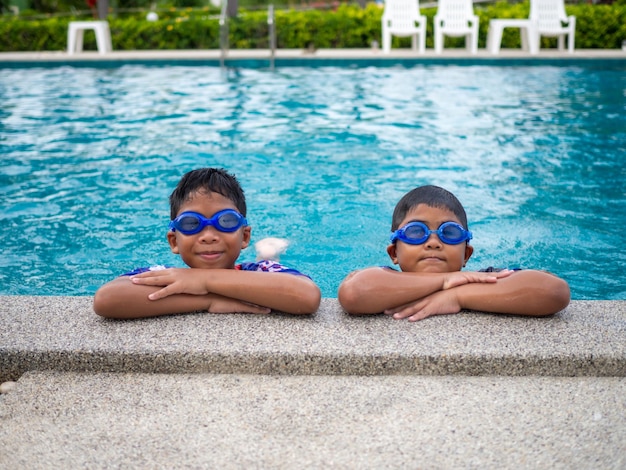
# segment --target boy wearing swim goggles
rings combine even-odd
[[[480,272],[461,272],[474,251],[470,241],[473,235],[468,229],[466,213],[458,199],[445,189],[435,186],[422,186],[410,191],[398,202],[393,213],[390,242],[386,250],[393,263],[399,265],[400,271],[387,267],[374,267],[350,273],[339,287],[338,298],[344,309],[350,314],[364,314],[385,313],[396,319],[420,320],[433,315],[459,313],[462,309],[496,313],[541,316],[551,315],[565,308],[570,302],[570,288],[564,280],[544,271],[529,270],[487,269]]]
[[[222,169],[202,168],[185,174],[170,197],[171,220],[168,227],[167,238],[172,252],[178,254],[189,268],[167,268],[163,267],[139,268],[104,285],[94,295],[94,309],[97,314],[111,318],[134,318],[199,311],[214,313],[242,312],[249,313],[268,313],[273,310],[297,314],[311,314],[318,309],[321,297],[319,288],[308,276],[270,260],[236,264],[242,249],[248,247],[251,237],[251,228],[246,217],[246,203],[243,191],[235,177]]]

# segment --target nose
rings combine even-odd
[[[219,231],[214,227],[210,225],[206,225],[200,233],[199,240],[204,243],[211,243],[219,238]]]
[[[440,248],[442,245],[442,243],[437,234],[438,233],[431,232],[428,239],[426,240],[425,245],[425,246],[432,249],[433,248]]]

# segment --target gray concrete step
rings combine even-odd
[[[434,317],[415,323],[394,320],[383,315],[352,318],[343,312],[336,299],[324,299],[318,312],[313,316],[231,314],[225,315],[193,314],[127,321],[105,320],[93,314],[90,297],[31,297],[7,296],[0,299],[0,381],[15,380],[26,371],[49,369],[63,371],[105,372],[291,374],[314,375],[461,375],[626,376],[626,301],[575,301],[565,310],[551,317],[535,318],[484,314],[473,312]]]
[[[626,378],[548,377],[380,376],[282,376],[246,375],[29,372],[20,379],[15,389],[0,398],[0,468],[27,469],[73,468],[218,468],[222,469],[261,468],[291,469],[300,468],[376,469],[384,468],[577,469],[626,469]]]

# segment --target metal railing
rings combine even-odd
[[[272,3],[268,7],[268,20],[267,18],[268,26],[269,41],[270,57],[270,69],[274,71],[275,63],[276,39],[276,33],[274,17],[274,7]]]
[[[220,66],[223,68],[225,64],[225,59],[228,51],[229,45],[229,28],[227,10],[228,0],[222,0],[221,11],[219,19],[219,33],[220,55]]]
[[[221,11],[219,19],[219,34],[220,56],[220,67],[224,67],[229,48],[229,28],[228,5],[228,0],[222,0]],[[268,26],[268,44],[270,55],[269,59],[270,63],[270,69],[274,71],[275,65],[275,59],[277,43],[275,22],[274,5],[270,4],[268,8],[267,22]]]

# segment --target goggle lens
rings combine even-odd
[[[473,239],[470,231],[466,230],[460,225],[454,222],[445,222],[436,230],[430,230],[427,225],[421,222],[411,222],[391,234],[390,242],[394,243],[399,240],[409,244],[417,245],[425,243],[432,233],[437,234],[442,243],[453,245],[459,244],[465,241]]]
[[[178,218],[175,225],[175,228],[184,233],[194,233],[199,230],[199,228],[201,225],[200,219],[194,216],[190,215],[186,215]]]
[[[442,240],[448,240],[450,244],[459,243],[466,240],[466,232],[460,225],[454,224],[443,224],[439,229],[439,235]]]
[[[170,222],[169,227],[172,231],[178,231],[186,235],[191,235],[201,232],[207,226],[212,226],[222,232],[234,232],[242,226],[247,226],[247,219],[234,210],[227,209],[214,214],[211,218],[207,218],[198,213],[192,212],[185,212]]]
[[[426,239],[429,235],[429,231],[427,227],[423,224],[410,224],[404,227],[404,236],[409,239],[414,240],[419,240]]]
[[[217,221],[217,225],[225,229],[236,230],[241,225],[240,220],[241,216],[239,214],[231,212],[227,212],[229,213],[224,213],[218,216]]]

